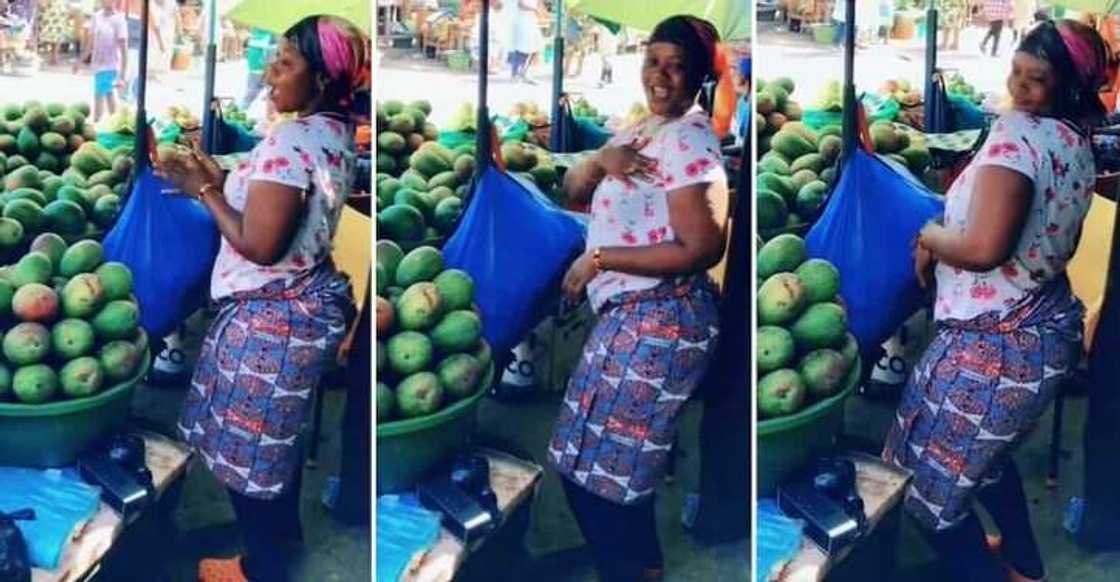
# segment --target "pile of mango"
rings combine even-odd
[[[408,244],[444,238],[452,233],[464,209],[464,202],[475,167],[475,145],[465,144],[453,150],[435,142],[424,142],[409,156],[407,167],[397,176],[381,173],[377,174],[377,217],[380,236],[404,244]]]
[[[377,104],[376,112],[377,150],[376,168],[377,173],[397,177],[409,168],[411,156],[420,149],[424,143],[437,141],[439,134],[438,128],[426,120],[433,110],[429,101],[419,100],[407,105],[400,101],[392,100]]]
[[[757,383],[757,404],[760,417],[766,419],[794,414],[813,402],[833,396],[843,389],[858,355],[858,344],[848,329],[847,314],[839,296],[840,274],[834,265],[823,259],[807,259],[804,241],[794,234],[782,234],[761,245],[757,258],[759,288],[757,303],[758,327],[756,331]]]
[[[30,251],[14,264],[0,269],[0,327],[3,337],[0,347],[0,401],[11,400],[25,404],[41,404],[57,400],[89,397],[112,385],[128,380],[135,374],[149,348],[147,335],[139,325],[140,310],[132,291],[132,274],[124,264],[104,261],[101,245],[91,239],[69,245],[55,233],[39,235],[33,242]]]
[[[378,422],[415,418],[433,414],[453,403],[471,396],[479,390],[492,360],[491,348],[482,336],[482,316],[474,302],[474,283],[469,274],[455,269],[445,269],[442,254],[435,247],[421,246],[406,254],[392,241],[380,240],[375,248],[377,298],[376,304],[377,364],[376,409]]]

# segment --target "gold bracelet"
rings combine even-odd
[[[593,252],[593,264],[597,272],[601,272],[604,271],[604,267],[602,259],[602,247],[596,247]]]
[[[204,200],[209,197],[214,193],[221,195],[221,189],[213,184],[207,183],[200,188],[198,197],[200,200]]]

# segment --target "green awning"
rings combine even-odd
[[[231,19],[246,25],[260,28],[282,35],[287,29],[307,16],[323,14],[344,18],[362,30],[368,35],[372,34],[372,0],[242,0],[230,9],[225,15]]]
[[[566,5],[569,9],[578,10],[588,15],[599,19],[616,23],[642,31],[649,32],[661,21],[670,16],[681,14],[688,14],[706,19],[716,27],[724,41],[740,41],[750,39],[752,26],[752,3],[739,0],[660,0],[653,2],[642,0],[566,0]]]
[[[1079,12],[1092,13],[1116,13],[1120,12],[1120,1],[1114,0],[1050,0],[1049,5]]]

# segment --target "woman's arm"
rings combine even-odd
[[[250,185],[244,213],[239,212],[229,205],[223,196],[214,195],[202,197],[203,202],[210,210],[222,235],[238,253],[254,263],[267,266],[277,263],[287,252],[302,212],[303,200],[302,192],[296,188],[273,182],[253,181]]]
[[[607,174],[599,160],[599,154],[595,153],[587,157],[575,166],[568,169],[565,174],[563,187],[569,199],[578,204],[585,204],[590,201],[595,190]]]
[[[967,223],[964,231],[958,234],[939,225],[931,224],[924,228],[919,236],[918,244],[931,252],[936,260],[950,266],[976,272],[989,271],[1006,262],[1016,246],[1030,210],[1034,185],[1026,176],[1011,169],[995,166],[988,166],[979,170],[974,187],[975,192],[970,205]]]
[[[702,183],[671,191],[668,196],[670,224],[675,234],[675,240],[646,246],[632,247],[604,247],[600,249],[600,258],[603,269],[642,276],[661,277],[693,273],[706,270],[718,264],[723,255],[726,241],[725,217],[716,217],[710,200],[728,196],[726,185],[722,183]]]

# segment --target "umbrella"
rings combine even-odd
[[[372,0],[243,0],[225,11],[224,16],[243,24],[260,28],[278,34],[284,33],[287,29],[307,16],[321,14],[336,16],[347,20],[362,30],[368,35],[372,35]]]
[[[746,40],[751,37],[753,10],[752,3],[739,0],[661,0],[657,2],[649,2],[638,0],[566,0],[568,8],[581,11],[590,16],[613,22],[639,30],[649,32],[661,21],[670,16],[681,14],[688,14],[706,19],[716,27],[724,41]]]

